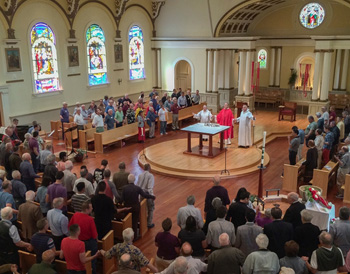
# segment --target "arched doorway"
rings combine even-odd
[[[296,59],[295,67],[296,67],[298,77],[295,86],[299,89],[303,89],[304,85],[304,81],[305,83],[305,89],[307,90],[311,90],[313,86],[313,82],[315,65],[315,59],[314,54],[306,53],[304,53]],[[306,73],[306,68],[308,64],[309,68],[308,73]],[[308,74],[308,77],[305,77],[305,74]]]
[[[174,78],[175,80],[175,88],[180,88],[184,91],[186,91],[188,89],[192,90],[191,89],[192,77],[191,68],[190,64],[186,61],[184,60],[179,60],[175,65],[174,73],[175,72]]]

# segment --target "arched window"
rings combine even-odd
[[[129,78],[130,80],[141,79],[145,78],[144,59],[144,53],[143,34],[142,29],[136,25],[135,25],[130,28],[129,33]]]
[[[260,68],[264,69],[266,68],[267,54],[266,50],[262,49],[258,52],[258,63],[260,64]]]
[[[43,23],[38,23],[33,26],[31,33],[31,42],[32,52],[33,68],[35,84],[35,93],[39,94],[59,90],[59,78],[57,61],[56,42],[55,36],[51,28],[47,24]]]
[[[100,26],[96,24],[92,24],[87,30],[86,35],[87,49],[88,69],[89,86],[104,84],[107,83],[107,63],[106,58],[105,37],[104,32]]]

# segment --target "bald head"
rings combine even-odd
[[[50,249],[42,253],[42,261],[43,261],[50,264],[54,261],[55,257],[55,253]]]
[[[119,265],[124,267],[128,267],[132,264],[131,259],[131,258],[130,254],[126,253],[124,254],[120,257]]]
[[[319,236],[319,240],[321,244],[322,245],[328,247],[332,246],[333,242],[333,240],[331,234],[327,232],[323,231]]]
[[[217,175],[213,177],[213,182],[215,186],[219,185],[221,179],[219,179],[221,178]]]
[[[192,248],[192,246],[187,242],[185,242],[182,246],[181,250],[181,254],[186,257],[191,255],[193,251]]]
[[[24,153],[22,156],[22,160],[24,161],[28,161],[32,158],[31,157],[29,153]]]
[[[220,246],[226,246],[230,245],[229,235],[227,233],[223,233],[219,236],[219,240]]]

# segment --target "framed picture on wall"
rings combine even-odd
[[[7,68],[7,72],[12,72],[19,71],[23,70],[21,69],[20,52],[19,48],[5,48],[6,60]]]
[[[122,63],[123,61],[123,52],[122,45],[120,44],[116,44],[118,45],[114,45],[115,62],[116,63]]]
[[[76,46],[69,46],[67,47],[68,51],[69,67],[72,67],[79,66],[79,56],[78,47]]]

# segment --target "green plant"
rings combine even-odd
[[[288,85],[293,86],[295,85],[298,75],[297,77],[297,71],[294,69],[292,69],[291,72],[288,83]]]
[[[80,149],[76,149],[76,153],[79,154],[85,155],[86,154],[86,150]]]

